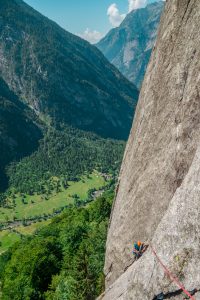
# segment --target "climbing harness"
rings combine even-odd
[[[190,299],[195,300],[195,298],[187,291],[183,285],[184,284],[181,284],[179,280],[176,276],[171,273],[161,260],[152,246],[153,245],[149,245],[154,255],[157,259],[160,264],[163,268],[167,276],[176,283],[176,284]]]

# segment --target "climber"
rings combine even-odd
[[[143,254],[147,249],[148,247],[149,246],[145,244],[140,241],[136,242],[138,243],[134,243],[134,246],[133,253],[135,256],[136,260],[138,260]]]

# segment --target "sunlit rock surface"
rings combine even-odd
[[[105,269],[106,279],[106,291],[102,299],[151,299],[161,292],[172,292],[179,289],[166,277],[162,268],[149,249],[141,259],[126,269],[131,262],[133,242],[138,239],[151,242],[162,260],[167,266],[183,283],[189,289],[200,288],[200,239],[200,135],[200,29],[200,0],[171,0],[166,2],[165,12],[162,18],[157,42],[150,61],[142,88],[133,126],[127,146],[121,170],[118,193],[113,208],[107,242]],[[179,295],[170,299],[183,299],[183,295]],[[194,299],[200,299],[198,292]]]

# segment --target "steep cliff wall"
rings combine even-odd
[[[190,289],[200,284],[199,272],[200,246],[199,234],[200,226],[199,216],[200,198],[200,191],[198,187],[200,180],[200,64],[200,0],[171,0],[166,2],[165,12],[162,18],[156,46],[153,52],[143,84],[135,118],[122,165],[118,192],[113,208],[107,242],[105,269],[107,291],[104,299],[153,299],[154,294],[165,288],[169,290],[175,288],[165,277],[163,271],[149,249],[144,256],[125,271],[130,262],[133,243],[137,239],[153,241],[154,246],[163,260],[182,280]],[[177,254],[180,259],[179,264],[174,261]]]
[[[200,287],[200,210],[200,145],[196,151],[195,156],[188,172],[180,188],[177,189],[162,220],[157,228],[153,238],[152,243],[158,255],[173,273],[178,276],[188,290],[199,289]],[[138,300],[152,300],[155,296],[162,292],[165,294],[170,293],[179,289],[164,273],[162,268],[150,249],[149,249],[142,258],[133,264],[127,270],[107,291],[103,299],[108,300],[114,299],[123,300],[131,299]],[[200,299],[200,294],[199,292],[194,295],[196,300]],[[179,295],[171,299],[183,299],[183,295]]]

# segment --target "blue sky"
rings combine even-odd
[[[24,1],[46,16],[55,21],[64,28],[69,31],[75,34],[79,35],[93,43],[97,42],[101,38],[113,27],[115,27],[119,25],[129,11],[142,7],[143,7],[148,3],[158,1],[156,0],[89,0],[26,0]]]

